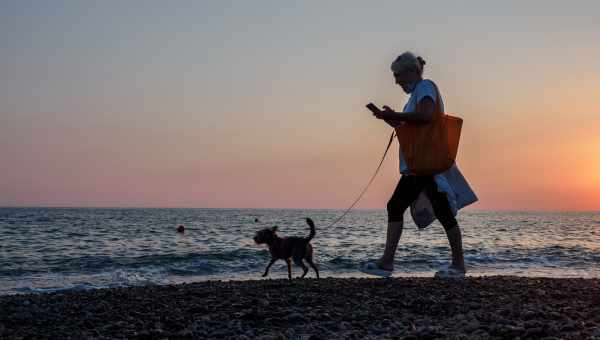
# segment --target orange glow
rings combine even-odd
[[[392,2],[379,6],[312,6],[299,1],[295,7],[266,6],[258,12],[252,2],[197,4],[195,8],[124,5],[91,11],[84,6],[10,6],[3,14],[8,51],[0,60],[0,165],[0,205],[318,208],[346,208],[365,185],[380,157],[392,128],[374,119],[364,104],[371,102],[401,110],[408,98],[395,83],[389,67],[392,60],[404,50],[412,50],[426,59],[425,75],[438,84],[447,111],[464,119],[458,157],[459,167],[481,200],[468,209],[551,210],[600,210],[600,45],[597,41],[600,30],[597,8],[582,6],[534,6],[520,2],[462,6],[440,3],[432,10],[427,2]],[[397,144],[393,145],[382,171],[357,208],[383,208],[399,178]]]

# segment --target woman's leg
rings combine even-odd
[[[403,225],[403,216],[405,211],[418,196],[424,187],[425,182],[422,177],[412,176],[402,176],[387,204],[388,222],[386,238],[386,243],[384,253],[381,258],[377,261],[377,265],[381,268],[387,270],[393,270],[393,262],[399,241],[402,233]]]
[[[451,266],[466,273],[463,252],[461,231],[452,211],[445,193],[439,191],[435,181],[432,177],[432,181],[427,186],[427,194],[432,204],[436,217],[440,222],[444,228],[450,245],[452,256],[452,262]]]

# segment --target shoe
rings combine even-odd
[[[390,277],[392,274],[392,270],[386,270],[381,268],[377,265],[376,261],[369,261],[365,263],[364,263],[359,266],[359,271],[360,271],[366,274],[382,277]]]
[[[434,276],[435,278],[446,279],[461,279],[465,277],[465,271],[462,270],[451,266],[452,265],[449,265],[445,267],[436,272]]]

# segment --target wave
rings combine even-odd
[[[77,273],[90,274],[108,270],[127,269],[159,268],[182,275],[212,274],[237,269],[241,267],[258,265],[268,259],[267,250],[236,249],[222,252],[204,252],[181,254],[157,254],[134,257],[101,255],[95,256],[90,255],[75,257],[50,258],[42,259],[40,263],[27,266],[14,263],[8,263],[0,269],[0,277],[9,277],[51,272],[56,273]]]
[[[48,273],[76,273],[89,274],[119,269],[126,270],[138,270],[150,268],[159,268],[173,275],[203,275],[244,272],[263,268],[270,257],[267,249],[245,248],[217,251],[206,251],[178,254],[156,254],[137,256],[88,255],[69,257],[52,257],[17,259],[0,263],[0,277],[10,277]],[[587,248],[577,245],[573,246],[550,245],[543,247],[524,249],[515,248],[511,249],[469,248],[465,250],[465,258],[469,266],[478,267],[510,267],[535,266],[550,267],[558,265],[563,266],[597,266],[600,261],[600,250]],[[400,249],[395,261],[404,268],[415,270],[425,270],[435,268],[441,263],[448,261],[450,251],[445,247],[418,246],[407,249]],[[356,268],[358,263],[379,254],[370,252],[344,252],[334,256],[329,256],[322,250],[323,255],[317,256],[316,262],[326,270],[337,271],[345,271]]]

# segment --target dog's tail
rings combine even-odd
[[[315,235],[316,231],[315,229],[315,225],[312,219],[310,218],[306,218],[306,221],[307,223],[310,227],[310,233],[307,239],[308,241],[312,240],[312,239]]]

